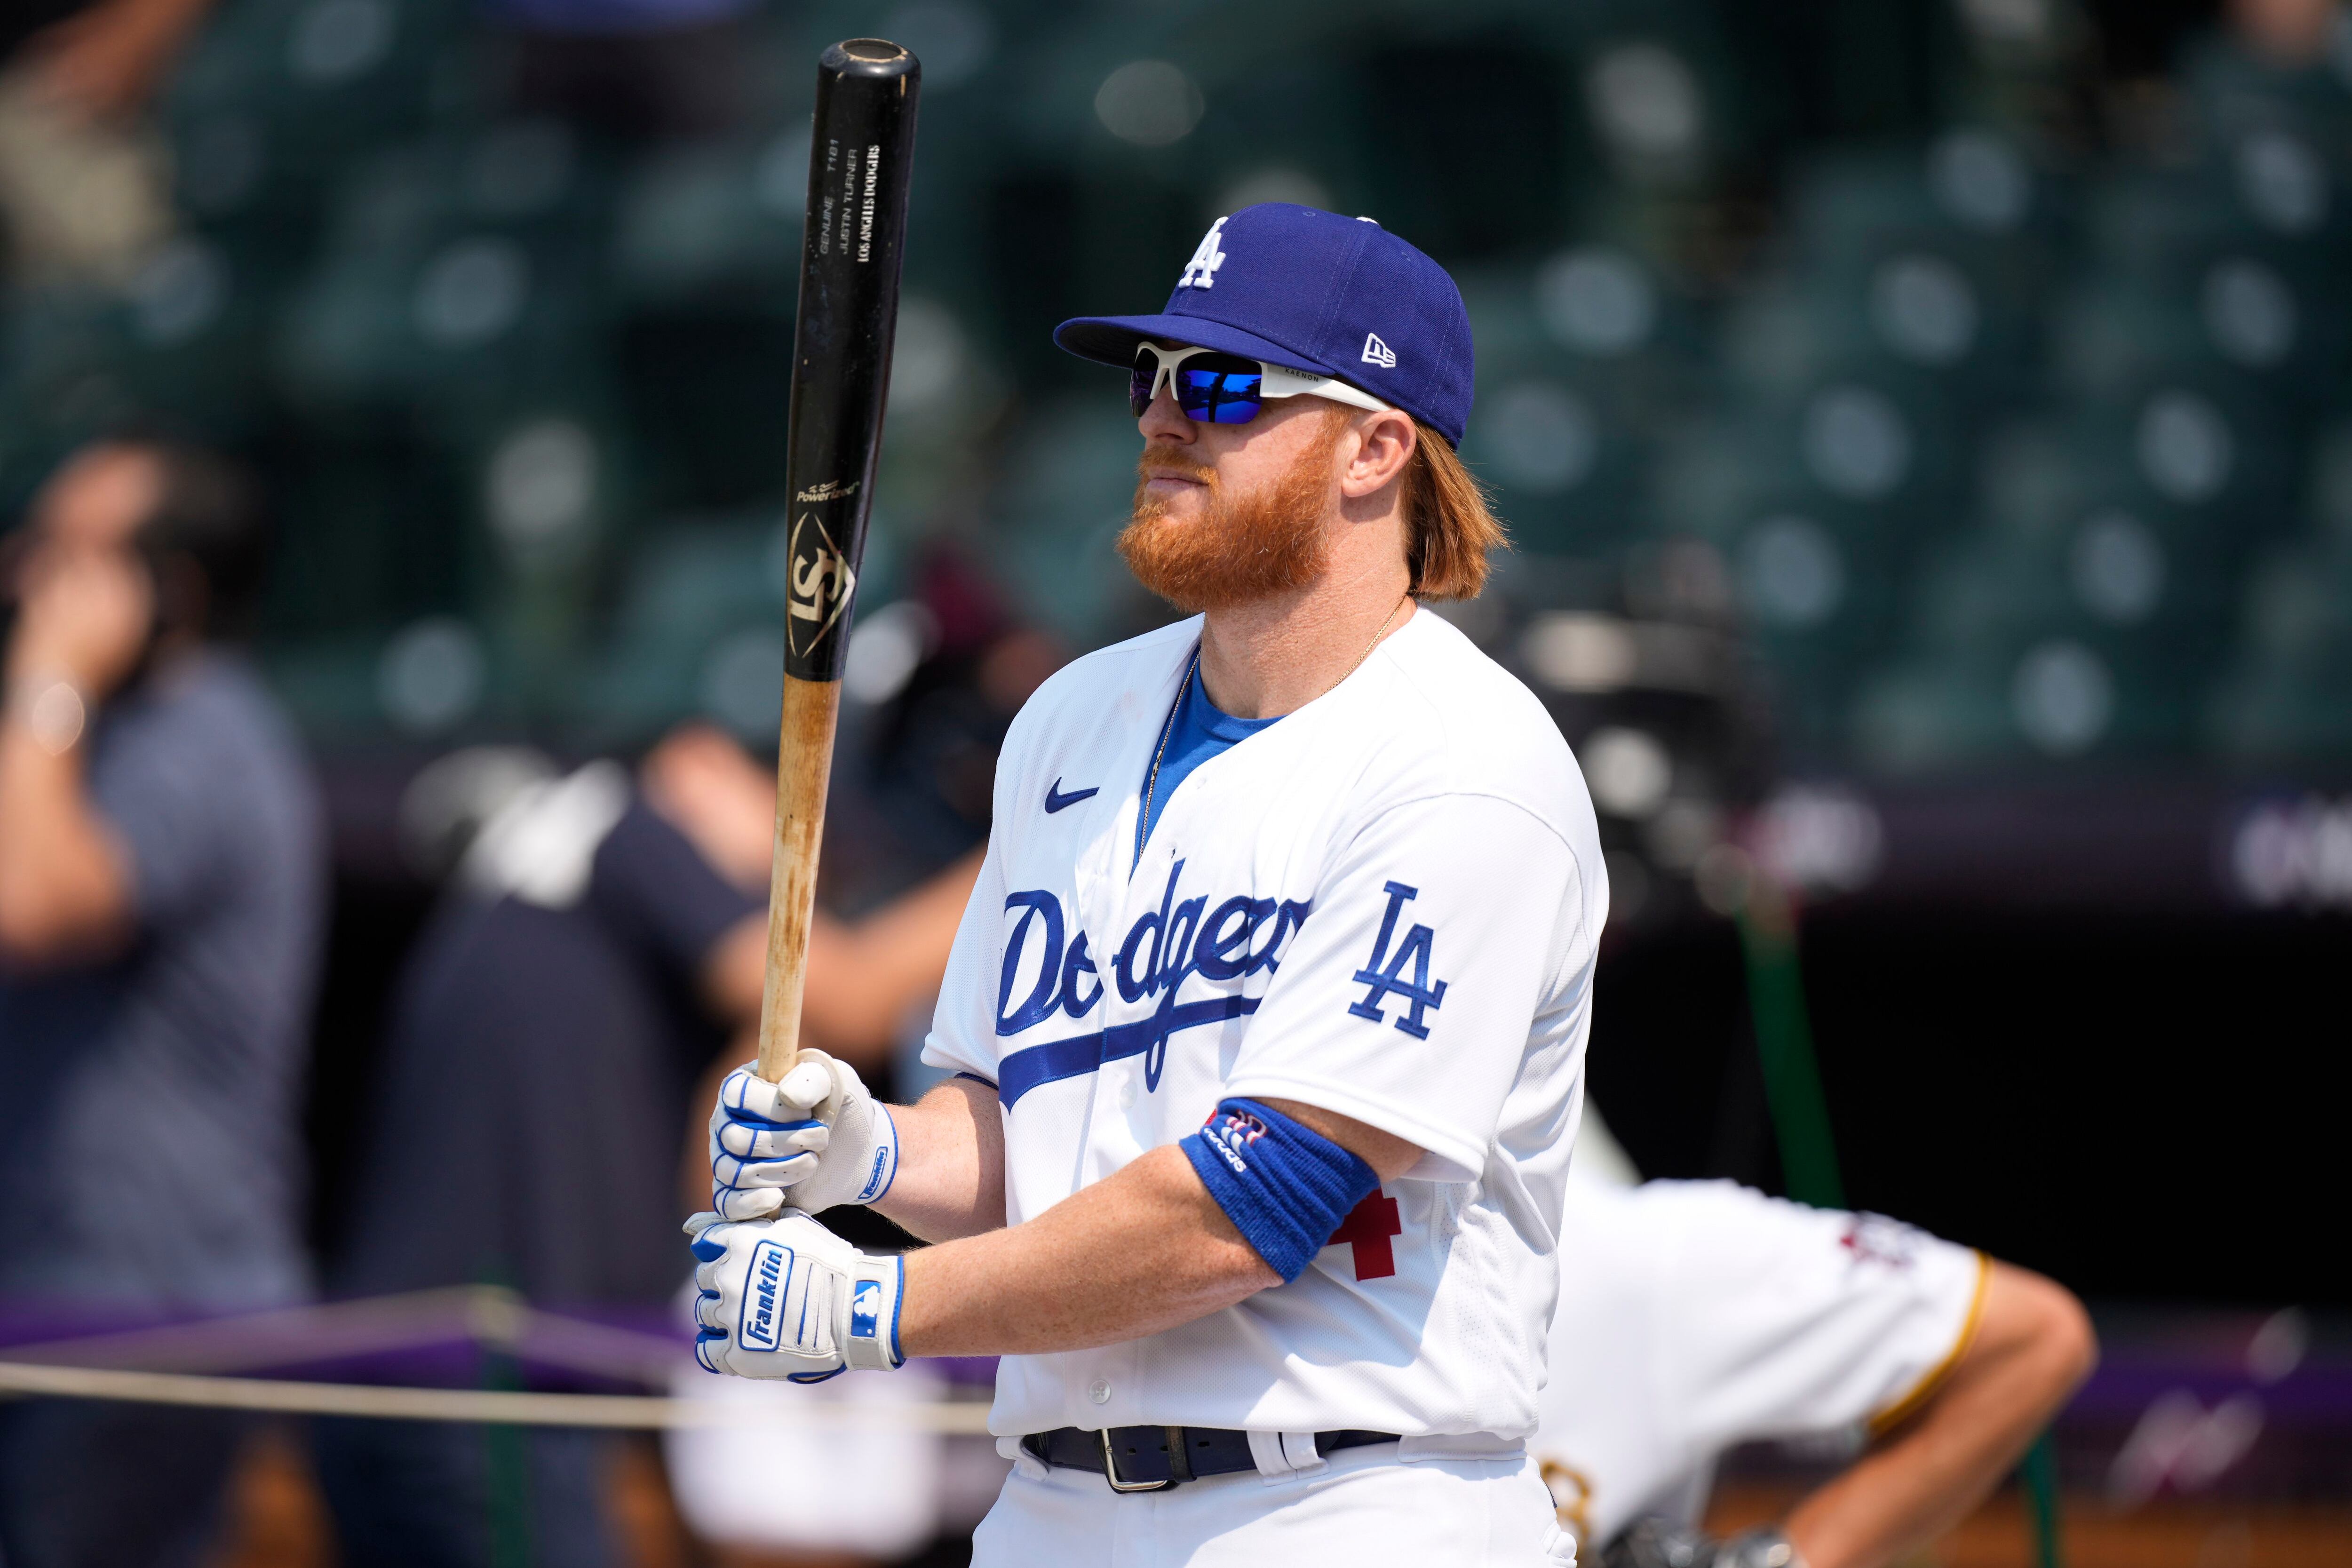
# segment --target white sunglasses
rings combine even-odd
[[[1171,387],[1181,412],[1197,422],[1243,424],[1255,418],[1266,400],[1310,395],[1370,411],[1391,411],[1393,405],[1342,381],[1202,347],[1163,349],[1149,342],[1141,342],[1130,376],[1130,408],[1139,419],[1165,386]]]

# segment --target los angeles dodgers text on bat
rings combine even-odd
[[[859,242],[856,258],[861,263],[866,262],[870,257],[876,192],[881,148],[877,143],[870,145],[866,151],[866,163],[860,218]]]

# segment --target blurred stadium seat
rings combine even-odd
[[[2086,58],[2071,6],[2030,27],[1963,6],[1964,28],[1919,46],[1955,83],[1939,120],[1869,138],[1804,135],[1748,21],[1703,0],[1559,7],[1507,0],[1440,13],[1221,4],[1143,23],[1125,10],[913,0],[880,17],[841,6],[762,10],[746,47],[783,63],[842,30],[899,28],[927,59],[926,137],[881,500],[887,534],[975,536],[1025,604],[1081,643],[1148,618],[1108,549],[1132,461],[1113,379],[1054,353],[1044,334],[1066,312],[1150,303],[1205,220],[1249,200],[1301,198],[1380,217],[1456,267],[1477,324],[1479,409],[1466,447],[1528,557],[1607,570],[1683,536],[1720,552],[1794,755],[1836,769],[1895,761],[2044,765],[2075,755],[2334,754],[2327,694],[2346,691],[2321,633],[2273,605],[2283,561],[2334,562],[2303,495],[2352,359],[2352,315],[2336,283],[2352,254],[2352,87],[2331,67],[2280,68],[2217,37],[2184,55],[2167,134],[2132,132],[2092,151],[2057,107]],[[314,719],[342,734],[396,728],[376,668],[404,628],[456,616],[478,646],[474,711],[554,728],[694,710],[693,651],[662,643],[631,596],[671,517],[753,516],[776,495],[805,161],[804,86],[780,65],[747,123],[721,140],[629,149],[501,109],[501,42],[458,0],[226,0],[179,68],[165,101],[184,230],[124,292],[18,298],[0,322],[0,489],[18,495],[66,444],[122,417],[163,417],[274,458],[289,475],[289,541],[271,644],[288,668],[349,668]],[[2042,680],[2097,668],[2108,708],[2095,742],[2039,744],[2017,715],[2036,649]],[[620,668],[641,644],[660,677],[627,700],[581,702],[532,668]],[[1886,101],[1861,41],[1819,83],[1850,120]],[[1429,161],[1461,143],[1510,149],[1507,160]],[[723,623],[727,571],[700,581]]]

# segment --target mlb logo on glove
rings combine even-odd
[[[884,1292],[879,1280],[861,1279],[856,1285],[850,1313],[850,1338],[869,1341],[877,1338]]]

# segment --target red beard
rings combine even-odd
[[[1169,448],[1148,448],[1140,460],[1131,521],[1118,538],[1117,548],[1142,585],[1187,613],[1223,608],[1306,587],[1325,572],[1330,547],[1323,521],[1332,481],[1331,461],[1345,419],[1329,416],[1314,442],[1278,482],[1239,499],[1227,498],[1214,470]],[[1206,512],[1189,522],[1171,520],[1165,501],[1147,490],[1148,480],[1162,475],[1195,480],[1208,487]]]

